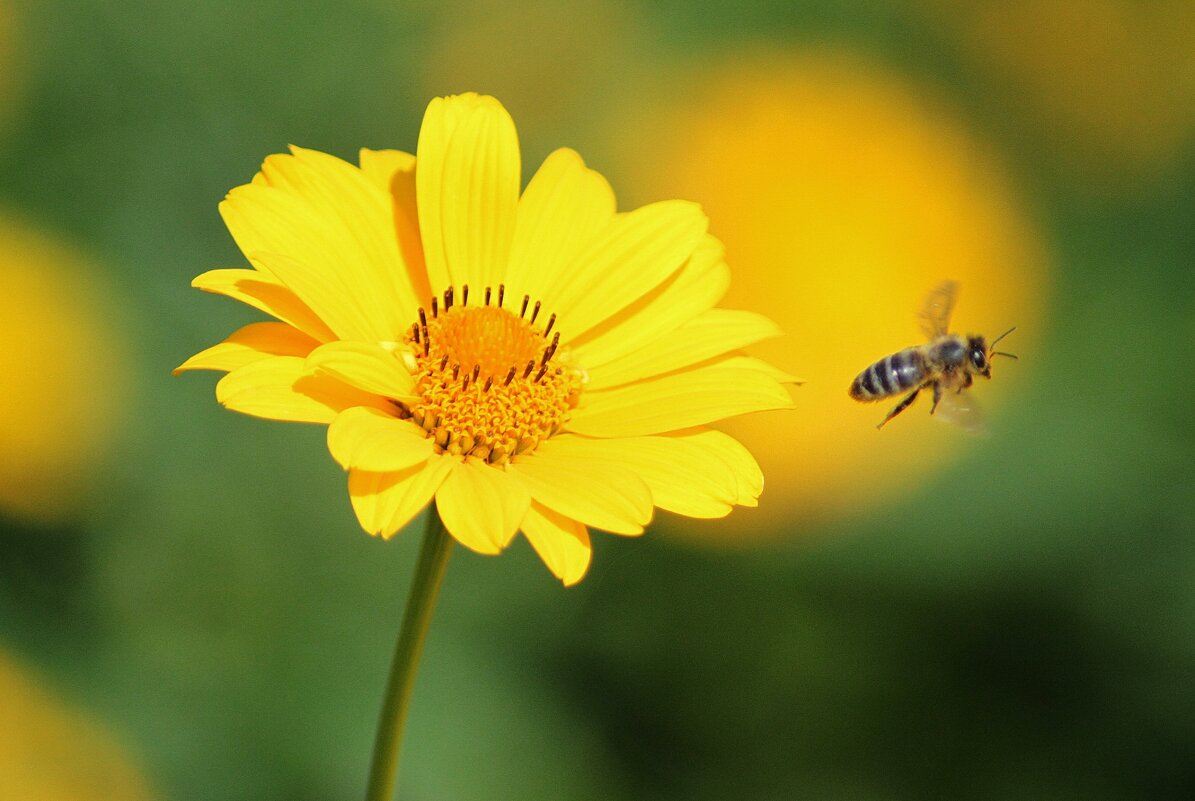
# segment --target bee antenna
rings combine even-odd
[[[992,356],[998,356],[996,355],[1012,358],[1015,360],[1019,358],[1014,354],[1003,352],[997,351],[993,351],[989,354]]]
[[[1016,326],[1012,327],[997,337],[991,342],[989,346],[990,351],[998,342],[1011,333],[1016,330]],[[1003,354],[1006,355],[1011,355],[1009,354]]]

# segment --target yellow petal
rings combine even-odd
[[[478,459],[469,458],[458,462],[436,493],[437,508],[447,530],[461,543],[474,551],[485,554],[498,554],[509,542],[517,531],[530,505],[530,496],[526,488],[501,469],[493,467]]]
[[[320,344],[316,340],[287,324],[266,322],[249,324],[235,332],[222,342],[194,355],[173,371],[175,375],[185,371],[200,369],[215,370],[227,372],[271,356],[282,355],[303,357]]]
[[[324,344],[310,353],[306,362],[307,373],[317,376],[330,376],[373,395],[402,400],[416,398],[414,380],[402,361],[400,355],[385,348],[379,344],[363,342],[337,341]]]
[[[499,283],[507,265],[514,228],[521,175],[519,147],[514,124],[504,107],[492,97],[470,94],[432,100],[425,115],[418,142],[416,184],[420,223],[428,272],[433,293],[450,286],[471,285],[475,291]]]
[[[269,156],[261,170],[267,181],[234,188],[219,208],[244,255],[287,285],[343,338],[393,339],[407,324],[418,307],[396,244],[391,197],[363,176],[358,168],[326,154],[296,148],[294,154]],[[357,317],[329,316],[323,296],[330,293],[337,299],[333,307],[352,307]],[[273,254],[277,259],[259,259],[260,254]],[[292,264],[300,264],[307,270],[296,272]]]
[[[732,437],[722,432],[713,430],[703,430],[699,439],[694,438],[692,442],[707,449],[711,457],[715,457],[726,463],[734,480],[736,490],[735,505],[753,507],[758,506],[758,499],[764,487],[764,477],[759,465],[745,446]]]
[[[392,181],[396,173],[408,173],[413,175],[415,167],[415,155],[406,152],[392,149],[375,150],[362,147],[359,151],[359,164],[362,174],[379,188],[389,194]]]
[[[549,569],[567,586],[575,585],[585,574],[591,561],[592,549],[587,529],[583,524],[555,512],[533,501],[521,525],[523,533]]]
[[[192,286],[205,291],[227,296],[258,309],[302,331],[322,342],[333,340],[337,337],[320,318],[288,288],[272,276],[255,270],[243,269],[217,269],[201,274],[192,281]]]
[[[555,437],[540,444],[532,454],[516,457],[508,471],[524,483],[535,501],[567,517],[588,525],[614,533],[633,535],[640,533],[652,517],[653,507],[650,490],[640,478],[619,465],[609,461],[592,461],[575,452],[565,437]]]
[[[682,268],[662,284],[614,316],[588,332],[571,346],[576,362],[589,368],[613,361],[644,346],[712,307],[723,297],[730,283],[730,272],[724,260],[724,246],[714,237],[707,234]]]
[[[767,318],[751,312],[715,308],[707,311],[672,332],[613,362],[588,369],[589,378],[588,389],[593,390],[610,387],[688,367],[737,349],[780,334],[779,328]]]
[[[739,354],[727,357],[717,361],[717,366],[729,368],[754,370],[765,374],[782,384],[803,384],[803,381],[765,361],[758,358]]]
[[[415,179],[415,157],[411,154],[395,150],[378,150],[360,149],[359,160],[362,171],[367,177],[390,195],[393,208],[394,229],[415,297],[422,302],[431,297],[431,292],[428,282],[417,211]]]
[[[350,470],[348,484],[351,503],[361,525],[365,531],[388,539],[401,529],[428,504],[453,466],[453,460],[441,457],[434,457],[400,472],[382,473]]]
[[[575,337],[613,316],[666,281],[691,257],[706,231],[708,221],[697,204],[675,200],[655,203],[615,217],[602,233],[571,263],[559,266],[553,286],[545,292],[545,307],[558,315],[564,336]]]
[[[432,442],[421,430],[407,420],[400,420],[381,410],[365,407],[353,407],[341,412],[329,426],[327,440],[330,453],[343,468],[375,472],[397,472],[427,461],[433,454]]]
[[[616,209],[615,197],[607,181],[597,172],[587,168],[579,155],[571,149],[561,148],[550,154],[532,178],[519,201],[509,268],[504,278],[508,293],[515,297],[527,294],[540,300],[555,281],[562,265],[571,263],[613,220]]]
[[[217,400],[229,409],[258,417],[299,422],[330,423],[337,413],[352,406],[385,407],[390,402],[328,378],[304,377],[304,358],[289,356],[273,356],[236,369],[224,376],[216,385]]]
[[[723,435],[713,431],[693,430],[672,435],[605,439],[593,439],[568,435],[558,436],[561,445],[566,444],[577,458],[590,462],[605,462],[621,466],[639,476],[649,488],[655,505],[672,512],[698,518],[717,518],[728,514],[739,497],[739,483],[728,461],[719,457]]]
[[[397,246],[393,197],[390,191],[377,191],[377,185],[357,167],[336,157],[318,151],[291,146],[293,158],[275,157],[282,168],[302,182],[302,196],[318,207],[323,215],[330,216],[338,228],[337,237],[347,234],[358,248],[340,255],[341,262],[360,253],[366,257],[359,263],[337,266],[349,276],[352,284],[362,291],[367,287],[378,292],[377,301],[383,316],[400,331],[420,304],[409,279],[410,265],[405,264]],[[405,175],[412,177],[414,165],[410,163]]]
[[[674,431],[745,413],[791,407],[792,402],[787,390],[770,375],[757,369],[716,364],[608,390],[583,393],[581,406],[573,412],[565,428],[574,432],[599,437],[628,437]]]

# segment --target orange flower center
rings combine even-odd
[[[504,307],[504,287],[499,286],[496,294],[486,287],[483,305],[468,307],[468,287],[462,287],[460,301],[456,305],[453,287],[444,292],[442,308],[437,297],[432,299],[430,316],[421,307],[418,320],[405,338],[415,362],[413,373],[421,400],[401,405],[402,411],[432,436],[439,452],[477,457],[499,466],[515,455],[528,452],[560,429],[569,410],[575,407],[581,386],[580,372],[565,367],[558,352],[559,332],[553,333],[555,314],[540,326],[540,303],[523,297],[519,313]]]

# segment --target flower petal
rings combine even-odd
[[[574,452],[590,461],[605,461],[620,465],[639,476],[649,488],[655,505],[666,510],[691,517],[704,518],[722,517],[730,512],[739,495],[738,484],[727,462],[717,457],[707,435],[715,432],[696,431],[674,435],[608,439],[598,439],[561,435],[561,441],[567,440]]]
[[[575,410],[565,427],[569,431],[599,437],[627,437],[674,431],[745,413],[792,407],[792,401],[786,389],[771,375],[758,369],[716,364],[602,391],[587,392],[582,395],[582,405]]]
[[[319,345],[318,341],[287,324],[282,323],[262,322],[244,326],[222,342],[194,355],[173,371],[175,375],[185,371],[198,369],[215,370],[227,372],[270,356],[283,355],[304,357]]]
[[[349,473],[348,486],[351,503],[361,525],[366,532],[388,539],[401,529],[428,504],[454,465],[455,461],[441,457],[433,457],[426,462],[398,472],[382,473],[353,470]]]
[[[770,376],[779,383],[801,385],[803,381],[769,363],[755,357],[740,354],[730,356],[717,361],[717,366],[729,368],[754,370]]]
[[[329,426],[327,440],[330,453],[343,468],[377,472],[396,472],[427,461],[433,454],[432,441],[411,422],[398,419],[383,411],[366,407],[353,407],[341,412]]]
[[[262,166],[262,180],[233,189],[219,207],[227,225],[245,255],[287,285],[343,338],[393,339],[407,324],[418,306],[396,243],[391,198],[363,176],[358,168],[326,154],[296,148],[293,155],[270,156]],[[335,313],[348,308],[357,313],[355,317]],[[259,254],[271,254],[277,258],[259,259]],[[332,296],[339,302],[329,303],[325,296]]]
[[[588,389],[595,390],[618,385],[666,373],[696,364],[779,334],[781,330],[770,320],[753,312],[715,308],[707,311],[668,334],[613,362],[590,368]]]
[[[609,363],[644,346],[712,307],[723,297],[730,284],[730,272],[724,260],[724,246],[714,237],[707,234],[682,268],[661,285],[570,344],[577,363],[589,367]]]
[[[515,125],[504,107],[494,98],[473,93],[432,100],[425,115],[418,142],[416,184],[420,226],[430,283],[434,293],[450,286],[472,285],[477,290],[499,283],[507,265],[514,228],[521,176],[519,147]]]
[[[541,443],[531,454],[517,457],[509,466],[508,471],[524,483],[534,500],[562,515],[588,525],[614,533],[632,535],[639,534],[652,517],[653,507],[650,490],[639,477],[612,461],[594,461],[571,446],[568,437],[555,437]]]
[[[302,331],[322,342],[334,340],[336,336],[321,319],[288,288],[273,276],[256,270],[244,269],[216,269],[204,273],[192,280],[192,286],[201,290],[227,296],[258,309]]]
[[[376,191],[376,184],[354,165],[323,152],[291,146],[292,157],[278,156],[268,159],[263,172],[272,167],[287,173],[290,180],[299,182],[303,197],[314,205],[338,227],[337,237],[342,239],[346,233],[357,247],[340,255],[337,265],[347,276],[351,285],[362,291],[376,291],[382,318],[401,330],[419,305],[409,279],[410,265],[405,264],[397,247],[393,199],[390,191]],[[365,257],[360,263],[343,264],[350,256],[356,258],[358,253]],[[268,245],[263,250],[273,250]]]
[[[393,208],[394,227],[400,251],[416,298],[422,300],[430,297],[431,293],[428,283],[422,241],[420,234],[416,199],[415,176],[415,156],[398,150],[371,150],[362,148],[359,154],[359,161],[363,174],[390,195]]]
[[[517,531],[529,507],[531,500],[527,489],[501,469],[493,467],[480,460],[471,458],[454,463],[454,468],[436,493],[437,507],[447,530],[462,544],[479,553],[496,555],[507,545]]]
[[[759,465],[747,448],[737,440],[723,432],[712,430],[703,430],[700,440],[695,438],[692,443],[707,448],[711,456],[722,460],[727,464],[736,486],[735,505],[753,507],[758,506],[758,499],[764,487],[764,477]]]
[[[414,155],[403,151],[392,149],[375,150],[362,147],[359,151],[359,164],[362,175],[385,192],[390,193],[393,179],[399,173],[414,175],[416,161]]]
[[[505,285],[513,297],[520,297],[526,293],[537,299],[543,298],[559,273],[561,265],[571,263],[614,219],[616,204],[613,192],[605,178],[595,171],[588,169],[579,155],[571,149],[561,148],[550,154],[534,175],[520,198],[509,266],[504,278]]]
[[[584,525],[549,509],[533,501],[521,524],[523,533],[548,568],[567,586],[575,585],[586,573],[591,560],[592,550],[588,531]]]
[[[417,398],[413,378],[398,354],[378,344],[366,342],[346,341],[337,341],[324,344],[310,353],[307,358],[306,367],[308,373],[317,376],[330,376],[359,389],[374,395],[400,400]]]
[[[229,409],[258,417],[299,422],[330,423],[341,410],[354,406],[371,406],[385,408],[389,402],[329,378],[315,378],[304,375],[304,358],[292,356],[273,356],[238,368],[224,376],[216,385],[217,400]]]
[[[545,306],[559,316],[563,331],[570,337],[578,336],[611,317],[661,284],[686,263],[706,232],[708,221],[698,205],[685,201],[674,200],[655,203],[615,217],[602,233],[570,264],[562,265],[552,286],[545,291]]]

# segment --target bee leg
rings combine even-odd
[[[933,405],[932,403],[930,414],[934,414],[943,394],[942,386],[940,382],[934,382],[933,385]]]
[[[881,428],[890,420],[902,412],[911,405],[918,395],[923,386],[919,386],[903,399],[897,406],[892,409],[881,423],[877,425],[877,429]]]

